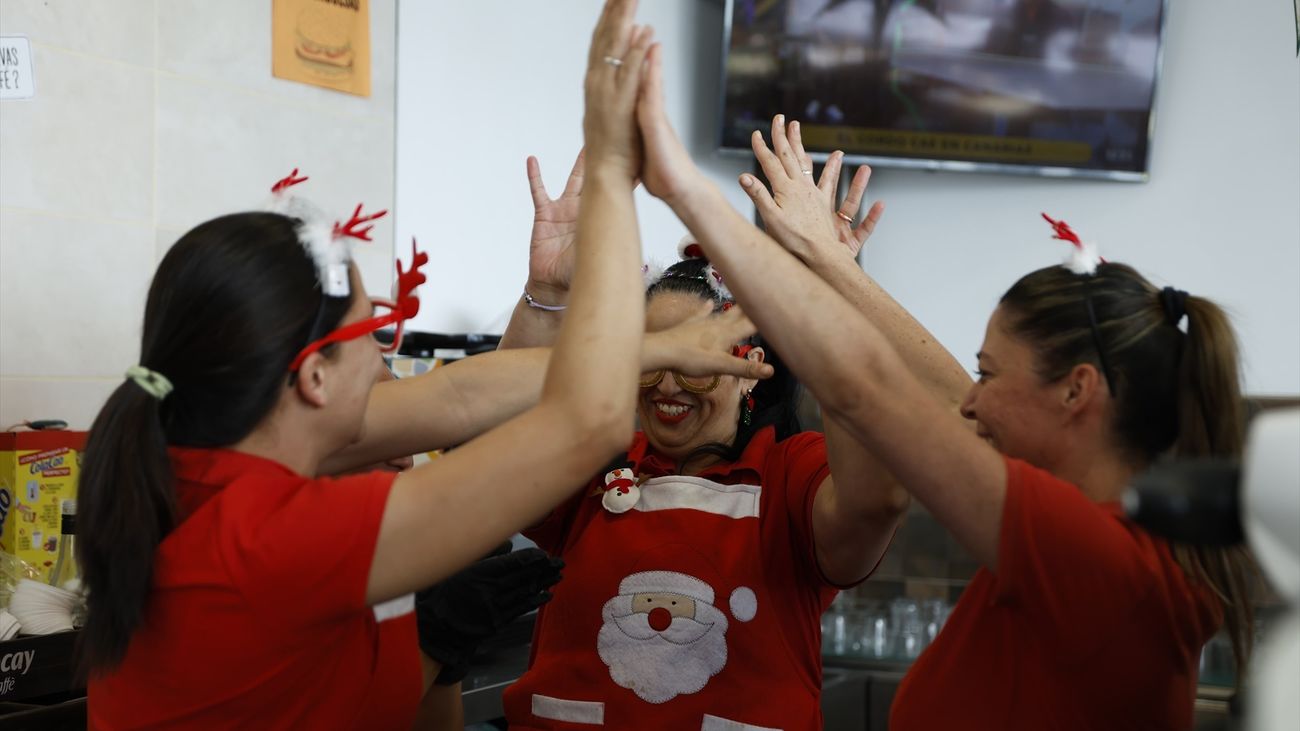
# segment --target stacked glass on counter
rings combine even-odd
[[[919,600],[901,596],[888,602],[865,599],[852,592],[844,592],[839,595],[822,617],[822,646],[824,655],[908,662],[915,659],[935,639],[951,611],[951,606],[942,599]]]

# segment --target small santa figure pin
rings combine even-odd
[[[620,514],[629,510],[639,501],[640,489],[637,485],[633,471],[629,468],[624,467],[609,471],[605,476],[604,493],[602,499],[602,506],[611,513]]]

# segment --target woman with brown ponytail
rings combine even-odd
[[[664,115],[657,47],[638,114],[647,158],[642,180],[650,192],[670,204],[727,279],[731,291],[829,415],[845,426],[984,566],[965,591],[943,631],[913,666],[894,700],[890,729],[1190,729],[1201,646],[1226,622],[1243,664],[1251,637],[1243,555],[1217,551],[1197,552],[1156,539],[1125,518],[1117,501],[1133,477],[1166,455],[1234,455],[1242,444],[1236,345],[1227,318],[1211,300],[1156,288],[1130,267],[1085,256],[1078,268],[1048,267],[1025,276],[1005,294],[990,320],[978,360],[978,379],[955,414],[908,369],[900,344],[871,317],[870,286],[840,275],[848,269],[837,238],[834,196],[818,190],[795,127],[774,121],[771,150],[755,141],[773,192],[741,176],[775,240],[741,217],[690,159]]]

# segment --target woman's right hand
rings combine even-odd
[[[756,328],[738,307],[734,307],[718,316],[688,321],[666,330],[646,334],[642,351],[642,370],[647,372],[668,368],[687,376],[729,375],[749,379],[766,379],[775,374],[772,366],[763,362],[733,356],[733,347],[755,334]]]
[[[753,175],[746,173],[740,176],[741,186],[754,202],[767,230],[781,245],[807,263],[819,257],[833,256],[845,251],[854,258],[870,236],[883,213],[884,204],[876,201],[857,228],[852,223],[858,212],[871,172],[870,166],[861,166],[855,175],[844,203],[836,210],[835,205],[843,156],[842,152],[836,151],[829,157],[818,181],[812,179],[813,163],[802,144],[799,122],[793,121],[787,125],[783,115],[776,115],[772,120],[770,149],[758,130],[752,134],[751,145],[770,185],[770,191]]]
[[[635,181],[641,169],[641,142],[636,123],[635,112],[645,59],[654,31],[648,26],[637,26],[632,24],[637,4],[636,0],[608,0],[593,33],[584,85],[585,110],[583,122],[588,171],[611,172]]]
[[[637,119],[645,147],[643,181],[647,190],[676,210],[681,203],[691,198],[708,184],[706,180],[675,133],[667,117],[663,95],[662,62],[662,48],[656,43],[650,50],[645,66],[645,78],[642,83],[641,97],[637,106]]]

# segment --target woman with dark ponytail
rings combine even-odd
[[[563,327],[552,350],[482,355],[417,378],[374,387],[381,364],[373,331],[415,315],[424,255],[413,252],[410,271],[398,266],[398,298],[392,304],[368,301],[345,240],[366,237],[368,215],[333,225],[282,193],[302,179],[291,176],[276,185],[278,213],[241,213],[213,219],[184,234],[161,261],[147,297],[140,358],[93,423],[81,478],[78,555],[90,606],[82,638],[90,728],[407,729],[414,719],[422,685],[412,593],[450,576],[550,510],[582,479],[613,457],[630,439],[637,372],[684,360],[688,369],[762,375],[729,355],[730,342],[754,331],[739,316],[722,325],[643,341],[633,189],[639,166],[633,110],[650,32],[632,26],[633,0],[610,0],[593,36],[584,127],[591,178],[601,184],[578,220],[571,326]],[[373,472],[337,478],[319,476],[455,443],[458,450],[403,473]]]
[[[839,420],[982,565],[937,638],[911,667],[892,703],[890,729],[1190,729],[1201,647],[1226,621],[1243,664],[1249,646],[1250,610],[1245,590],[1246,558],[1238,553],[1187,549],[1153,536],[1126,518],[1118,500],[1135,475],[1166,455],[1236,455],[1242,444],[1236,344],[1223,312],[1209,300],[1154,286],[1127,265],[1104,263],[1061,222],[1051,223],[1077,250],[1068,267],[1048,267],[1025,276],[1008,290],[990,319],[978,359],[978,381],[970,387],[957,416],[918,378],[892,323],[878,315],[882,298],[855,265],[831,255],[861,198],[862,172],[849,192],[852,211],[835,213],[834,184],[815,186],[796,124],[774,119],[770,150],[757,133],[753,144],[773,191],[748,175],[741,178],[776,240],[752,227],[692,164],[663,113],[655,55],[640,112],[648,191],[669,203],[722,271],[737,299],[832,418]]]

